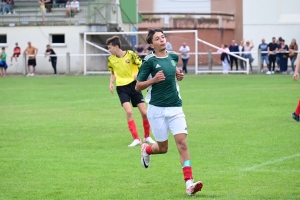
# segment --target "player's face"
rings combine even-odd
[[[166,50],[166,39],[163,33],[159,32],[156,32],[153,36],[152,42],[154,43],[152,44],[154,49],[157,51],[161,51]]]
[[[108,46],[108,50],[112,55],[116,55],[117,51],[117,46],[112,46],[110,43]]]

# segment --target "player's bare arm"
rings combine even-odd
[[[297,80],[299,76],[300,61],[300,55],[298,55],[298,58],[296,68],[293,76],[293,80],[296,81],[297,81]]]
[[[146,81],[137,81],[136,88],[135,86],[136,91],[141,91],[147,88],[151,85],[155,83],[157,83],[165,80],[165,77],[163,71],[158,71],[160,72],[157,72],[155,76],[152,78]]]
[[[114,92],[114,82],[116,78],[114,73],[112,71],[110,78],[109,88],[111,93],[113,94]]]

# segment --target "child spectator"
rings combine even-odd
[[[40,7],[42,18],[42,22],[46,21],[45,20],[45,16],[46,12],[45,3],[47,1],[43,0],[41,0],[39,1]]]
[[[20,54],[21,50],[19,46],[18,47],[18,43],[15,44],[16,46],[13,51],[13,56],[12,54],[10,66],[14,65],[13,64],[13,59],[14,57],[16,62],[15,66],[18,66],[18,60],[17,59]]]
[[[3,12],[3,14],[9,14],[13,13],[14,0],[7,0],[5,5],[4,5],[2,10]]]
[[[8,67],[6,61],[6,54],[5,49],[6,48],[2,47],[2,51],[0,55],[0,64],[1,76],[6,77],[6,70]]]

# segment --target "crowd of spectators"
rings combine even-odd
[[[295,68],[295,61],[297,58],[298,46],[296,40],[293,38],[288,46],[285,41],[281,36],[277,39],[273,36],[271,43],[266,43],[264,37],[261,41],[261,44],[258,45],[258,48],[261,52],[261,65],[260,69],[263,74],[264,70],[264,62],[266,65],[268,70],[267,70],[266,74],[274,74],[275,72],[279,72],[283,74],[287,74],[288,68],[288,58],[291,62],[291,69],[290,74],[294,74]],[[251,53],[251,51],[254,47],[252,40],[245,41],[243,38],[239,45],[233,39],[228,49],[226,44],[222,44],[221,51],[217,51],[221,54],[221,60],[223,65],[223,69],[226,71],[228,68],[229,63],[232,71],[234,63],[237,71],[239,68],[239,64],[242,71],[245,67],[245,63],[243,60],[237,61],[237,58],[231,55],[225,58],[224,52],[228,51],[244,58],[249,59],[250,69],[250,73],[252,73],[252,63],[254,59]]]

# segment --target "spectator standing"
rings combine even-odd
[[[252,39],[251,41],[246,41],[246,45],[244,47],[244,58],[249,59],[250,71],[251,74],[252,72],[252,64],[253,60],[254,60],[252,56],[251,51],[254,46],[253,41],[252,43]]]
[[[298,47],[297,43],[295,39],[292,39],[291,44],[289,46],[289,51],[290,51],[289,55],[291,63],[292,71],[291,70],[290,74],[294,74],[295,69],[295,65],[294,64],[296,60],[297,56]]]
[[[5,47],[2,47],[2,51],[0,55],[0,62],[1,76],[6,77],[6,70],[8,67],[6,61],[6,56],[7,56],[5,51]]]
[[[17,58],[18,58],[21,52],[21,49],[18,45],[18,43],[15,43],[15,47],[13,51],[13,54],[10,61],[11,61],[10,66],[14,65],[13,64],[13,58],[15,58],[15,62],[16,62],[15,66],[18,66],[18,62]]]
[[[135,53],[143,60],[145,56],[144,52],[144,48],[142,44],[140,43],[139,43],[137,48],[136,49]]]
[[[53,0],[47,0],[43,3],[45,3],[46,11],[47,13],[51,13],[52,12],[52,8]]]
[[[223,73],[224,74],[228,74],[228,67],[230,59],[229,55],[225,52],[230,52],[226,44],[222,44],[221,46],[221,50],[220,48],[217,52],[221,54],[221,57],[220,58],[222,63]]]
[[[172,51],[172,45],[168,40],[166,43],[166,50],[168,51]]]
[[[28,47],[25,49],[24,54],[25,54],[29,56],[28,59],[28,72],[27,76],[35,76],[36,59],[36,56],[38,52],[38,49],[37,48],[32,46],[30,41],[29,43],[28,41]],[[32,73],[29,72],[31,72],[30,67],[31,65],[32,67]]]
[[[45,6],[45,0],[39,0],[41,14],[42,16],[42,22],[46,21],[45,20],[46,9]]]
[[[239,49],[239,56],[244,57],[244,53],[243,55],[244,49],[244,40],[243,40],[241,41],[240,42],[240,43],[238,47]],[[241,69],[244,70],[245,65],[245,61],[244,61],[240,59],[239,58]]]
[[[279,72],[280,70],[280,54],[278,53],[276,57],[277,68],[276,71]],[[277,46],[278,50],[280,49],[282,40],[282,37],[279,37],[277,41],[277,45],[279,46]]]
[[[185,42],[183,42],[183,43],[179,50],[181,54],[181,57],[183,64],[182,70],[184,73],[188,73],[187,68],[188,61],[189,59],[189,55],[190,49],[188,45],[187,46]]]
[[[282,39],[281,44],[279,47],[279,50],[280,54],[279,52],[280,66],[280,72],[284,73],[282,74],[287,74],[287,69],[288,57],[289,53],[287,51],[289,50],[287,44],[286,46],[285,41],[286,40]]]
[[[272,37],[272,42],[268,44],[268,48],[269,62],[269,71],[265,74],[274,74],[275,70],[277,55],[278,46],[276,42],[276,38],[274,37]]]
[[[46,57],[47,55],[50,56],[49,61],[51,62],[54,72],[53,76],[56,76],[57,74],[56,66],[57,64],[57,58],[56,54],[52,48],[50,48],[50,45],[47,45],[46,48],[47,48],[45,54]]]
[[[80,12],[80,6],[78,1],[76,0],[74,0],[70,3],[71,7],[71,11],[72,15],[75,15],[79,10]]]
[[[260,41],[262,41],[261,45],[260,43],[258,49],[260,49],[262,51],[261,56],[261,73],[263,73],[263,70],[264,60],[267,66],[267,69],[269,64],[268,54],[264,52],[268,51],[268,45],[269,44],[265,43],[265,39],[264,38]]]
[[[238,51],[239,53],[239,48],[235,41],[236,40],[232,40],[232,42],[230,46],[229,47],[230,52],[236,54],[237,54]],[[231,70],[233,70],[233,62],[235,62],[236,68],[237,71],[238,69],[238,63],[237,58],[231,55],[230,56],[230,60]]]

